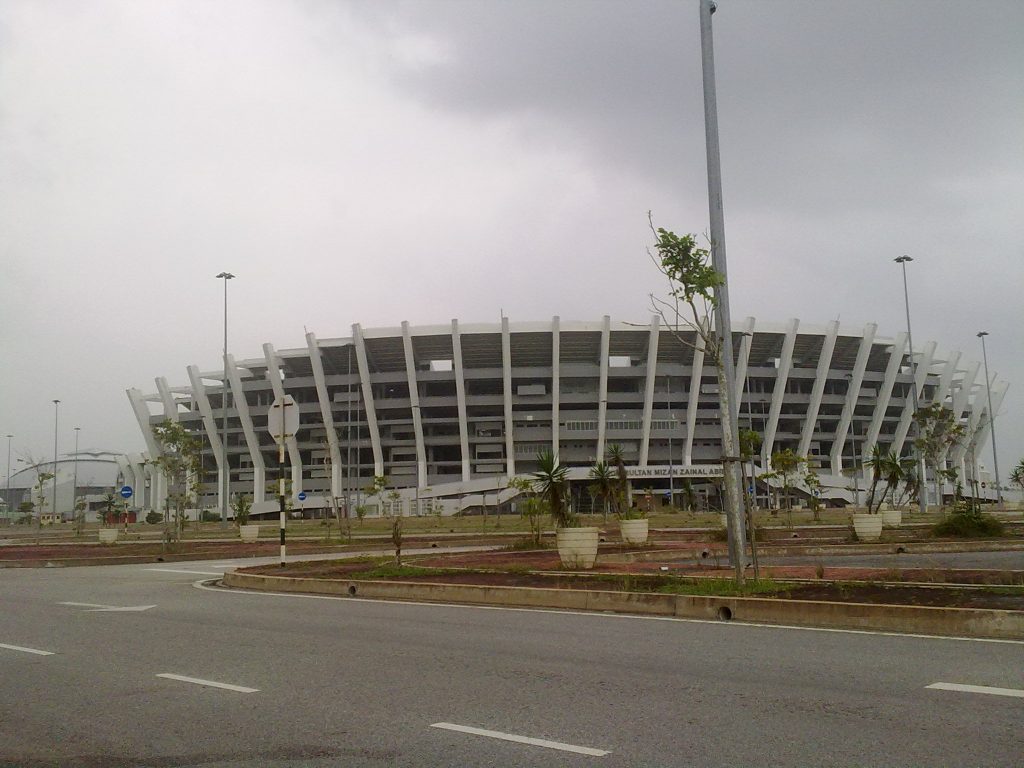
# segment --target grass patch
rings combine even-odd
[[[680,579],[676,578],[654,590],[659,593],[707,596],[727,596],[778,595],[787,591],[785,586],[771,579],[749,580],[742,585],[738,585],[735,581],[728,579]]]
[[[514,541],[501,548],[501,551],[533,551],[549,549],[550,545],[543,541],[538,544],[531,539],[527,538]]]
[[[454,569],[432,568],[424,568],[405,565],[396,565],[392,562],[379,563],[371,568],[350,573],[351,578],[376,580],[428,576],[442,576],[464,572]]]

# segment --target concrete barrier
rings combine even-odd
[[[532,608],[543,608],[742,621],[756,623],[883,631],[948,636],[1024,639],[1024,611],[930,607],[738,597],[720,597],[575,589],[562,589],[388,581],[336,580],[263,575],[235,571],[224,573],[223,583],[229,587],[273,592],[319,594],[368,598]]]

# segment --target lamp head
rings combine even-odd
[[[982,338],[990,334],[986,331],[981,331],[976,334],[978,338]]]
[[[217,273],[216,278],[221,279],[232,279],[236,276],[229,272],[222,272],[218,274]]]
[[[901,255],[903,256],[895,257],[894,261],[901,264],[907,262],[913,261],[913,258],[908,255]]]

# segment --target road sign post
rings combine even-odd
[[[268,412],[267,421],[268,431],[278,444],[278,477],[280,548],[280,565],[284,568],[286,560],[286,511],[284,470],[286,461],[285,444],[286,440],[295,436],[299,428],[299,413],[297,405],[293,397],[288,394],[275,399]]]

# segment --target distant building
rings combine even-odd
[[[15,520],[20,516],[18,509],[22,502],[30,501],[34,504],[33,519],[41,516],[44,523],[52,522],[55,518],[64,521],[72,519],[75,499],[86,501],[86,521],[95,521],[103,497],[121,486],[124,476],[125,457],[119,453],[102,450],[82,450],[59,456],[56,466],[56,512],[53,507],[54,495],[54,480],[45,480],[41,494],[37,489],[39,474],[54,472],[54,460],[43,460],[37,465],[30,465],[23,460],[18,460],[17,470],[13,467],[9,486],[4,494],[9,503],[2,517]]]
[[[262,356],[238,361],[228,356],[228,458],[231,493],[252,495],[256,512],[273,510],[278,451],[266,430],[267,408],[285,392],[297,401],[302,423],[300,433],[287,444],[291,493],[306,492],[305,508],[324,507],[328,498],[351,499],[381,474],[401,490],[406,511],[428,499],[450,512],[489,498],[509,499],[508,478],[536,471],[538,451],[553,450],[571,470],[578,504],[585,506],[588,469],[615,443],[623,448],[635,489],[652,488],[661,500],[671,486],[680,504],[684,484],[714,506],[722,469],[717,377],[688,332],[678,337],[653,319],[644,325],[610,321],[564,322],[557,318],[542,322],[432,325],[369,329],[354,324],[348,337],[320,339],[310,332],[303,348],[277,350],[265,343]],[[943,402],[965,426],[971,439],[945,458],[967,478],[977,471],[972,445],[982,445],[989,429],[986,383],[977,363],[928,341],[915,350],[912,367],[905,332],[881,338],[874,323],[854,331],[838,324],[762,323],[747,317],[734,332],[740,425],[764,436],[756,473],[769,469],[771,453],[787,448],[809,458],[809,467],[821,477],[823,499],[836,505],[853,501],[853,470],[877,443],[904,455],[911,451],[914,377],[923,404]],[[127,390],[150,455],[158,453],[151,427],[170,417],[203,439],[204,507],[218,508],[224,385],[221,369],[188,367],[186,383],[172,386],[161,376],[153,393]],[[127,477],[140,489],[152,486],[139,504],[161,507],[167,484],[140,455],[129,462]],[[992,386],[992,403],[997,412],[1008,385],[1002,381]]]

